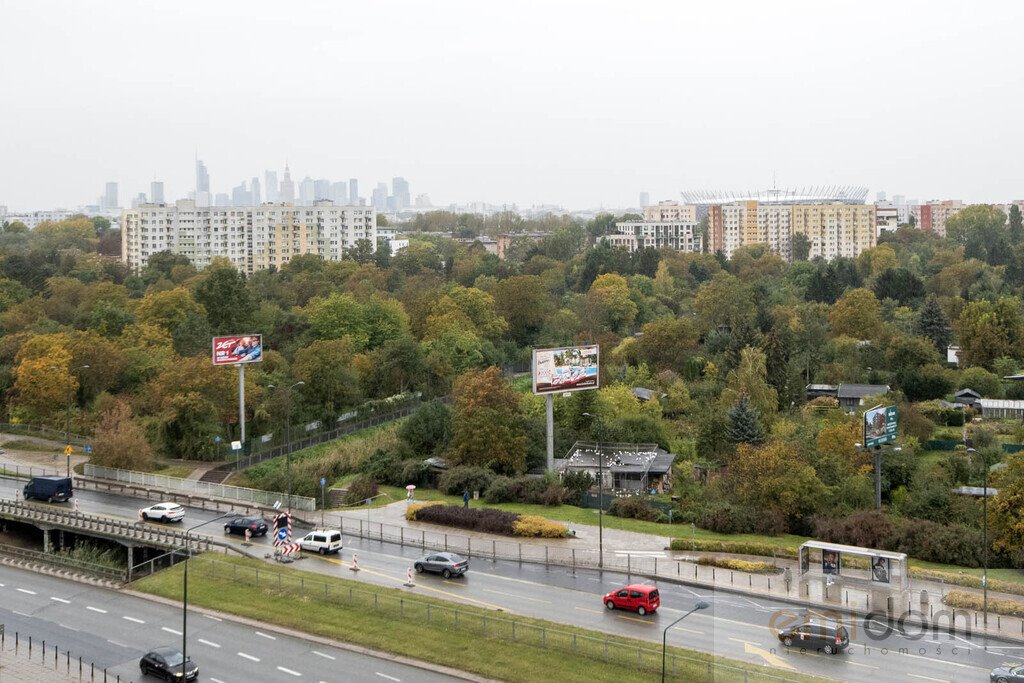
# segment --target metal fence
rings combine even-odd
[[[233,585],[248,585],[260,590],[324,601],[345,608],[374,613],[390,620],[401,620],[420,625],[427,625],[441,632],[454,630],[501,643],[514,643],[631,668],[646,673],[661,673],[662,651],[655,645],[635,644],[623,639],[571,630],[570,626],[552,627],[486,610],[437,604],[406,597],[400,592],[357,588],[338,581],[323,580],[305,572],[284,573],[270,569],[238,565],[200,556],[191,559],[194,574],[218,580],[230,580]],[[791,680],[759,669],[747,669],[718,662],[710,655],[706,658],[685,654],[673,647],[667,652],[666,673],[674,679],[689,681],[781,682]]]
[[[45,426],[41,426],[19,423],[0,423],[0,433],[30,436],[58,442],[65,443],[65,431]],[[67,436],[67,440],[76,445],[85,445],[90,439],[90,437],[70,432]]]
[[[106,668],[99,667],[92,661],[83,659],[81,655],[73,655],[68,649],[62,650],[54,643],[47,644],[46,640],[35,639],[30,635],[22,634],[18,631],[7,633],[4,625],[0,623],[0,654],[19,658],[24,657],[26,661],[58,674],[65,674],[68,680],[93,683],[110,683],[121,682],[128,683],[129,677],[122,678],[112,673],[108,674]],[[48,676],[40,680],[52,680]]]
[[[124,582],[127,578],[126,570],[78,559],[61,552],[44,552],[0,543],[0,554],[13,558],[50,565],[55,565],[74,569],[90,575],[115,581]]]
[[[148,473],[96,466],[88,463],[84,465],[85,476],[103,479],[139,486],[151,487],[171,491],[223,499],[227,501],[252,503],[269,507],[278,502],[284,503],[288,496],[284,493],[267,491]],[[291,495],[292,508],[304,511],[313,511],[317,508],[315,498]]]
[[[36,466],[31,466],[15,463],[0,462],[0,475],[9,476],[26,479],[38,476],[63,476],[67,470],[59,469],[53,469]]]

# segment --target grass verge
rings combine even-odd
[[[430,598],[395,589],[375,588],[362,583],[286,568],[278,568],[245,558],[195,558],[190,575],[189,603],[302,631],[450,667],[505,681],[548,681],[590,683],[618,683],[660,673],[661,651],[657,644]],[[785,676],[774,670],[670,646],[668,667],[673,680],[694,680],[708,677],[709,666],[716,681],[817,681],[823,679],[787,672]],[[134,589],[174,600],[181,600],[182,565],[134,582]]]

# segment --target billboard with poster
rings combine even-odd
[[[257,362],[262,361],[262,334],[248,335],[222,336],[212,338],[212,361],[215,366]]]
[[[535,394],[547,394],[599,388],[599,345],[594,345],[548,349],[533,349],[533,390]]]
[[[885,557],[876,556],[871,559],[871,577],[874,582],[890,583],[891,570],[890,563],[890,559]]]
[[[867,449],[896,441],[898,429],[898,418],[896,406],[879,406],[864,412],[864,445]]]
[[[838,551],[826,549],[822,551],[822,573],[828,575],[837,575],[840,573],[841,565],[841,556]]]

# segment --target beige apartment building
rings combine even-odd
[[[643,207],[643,215],[644,221],[660,223],[698,223],[697,216],[697,206],[690,204],[684,204],[674,201],[662,201],[655,205]]]
[[[946,234],[946,221],[966,207],[961,200],[945,200],[943,201],[931,201],[924,204],[913,206],[911,212],[915,219],[918,228],[924,231],[932,233],[944,238]]]
[[[173,204],[146,204],[122,211],[122,259],[135,273],[145,267],[150,256],[161,251],[169,251],[186,256],[199,269],[206,268],[214,257],[226,257],[241,271],[247,274],[272,267],[280,267],[298,254],[315,254],[326,260],[340,260],[359,240],[366,239],[376,248],[376,215],[372,207],[335,205],[329,201],[317,201],[311,206],[297,206],[287,203],[265,203],[255,207],[197,207],[193,200],[180,200]]]

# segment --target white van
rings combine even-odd
[[[342,541],[342,535],[340,530],[315,530],[306,535],[299,541],[301,549],[305,551],[316,552],[322,555],[330,553],[337,553],[341,551],[343,546]]]

